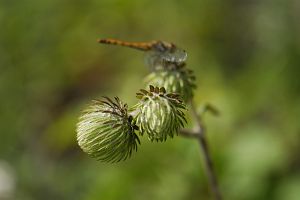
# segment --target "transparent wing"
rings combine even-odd
[[[169,51],[166,52],[161,55],[161,59],[162,59],[169,62],[176,63],[181,63],[185,61],[187,57],[187,55],[186,51],[182,49],[176,48],[173,52],[169,52]]]
[[[145,58],[145,62],[150,68],[151,69],[156,69],[164,66],[165,63],[169,62],[177,64],[184,63],[187,57],[187,52],[182,49],[176,48],[176,49],[171,52],[172,51],[159,52],[161,51],[152,51],[146,52]]]

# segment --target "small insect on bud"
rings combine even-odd
[[[186,122],[183,110],[186,109],[179,95],[174,93],[166,93],[165,87],[161,87],[161,88],[150,85],[150,91],[144,90],[140,90],[141,92],[137,93],[137,97],[141,101],[134,107],[137,111],[136,122],[140,129],[141,134],[146,133],[151,141],[165,141],[168,136],[172,137],[176,134],[178,134],[179,129],[184,126],[184,121]]]
[[[164,87],[168,92],[171,92],[180,94],[185,102],[188,102],[193,96],[193,91],[196,87],[195,82],[195,76],[193,75],[193,71],[188,69],[183,65],[178,65],[178,66],[171,63],[167,67],[159,69],[154,71],[146,77],[146,84],[149,85],[156,85],[160,87]]]
[[[97,100],[84,111],[77,125],[77,141],[82,150],[91,156],[96,158],[98,160],[109,162],[117,162],[125,159],[131,156],[132,151],[137,151],[137,143],[141,143],[135,132],[138,128],[133,121],[133,117],[127,114],[127,104],[123,104],[116,96],[114,101],[109,98],[105,97],[101,100]]]

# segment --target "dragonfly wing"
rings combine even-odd
[[[166,63],[170,63],[179,64],[184,63],[187,57],[187,52],[182,49],[176,48],[178,49],[176,49],[172,51],[167,51],[163,52],[157,51],[152,51],[146,52],[145,61],[146,65],[151,69],[153,70],[156,69],[163,68]]]
[[[148,51],[150,52],[146,52],[145,57],[145,62],[148,67],[152,70],[157,69],[164,66],[163,65],[164,60],[162,56],[162,53],[160,52],[152,51]]]
[[[177,48],[179,49],[174,50],[176,51],[170,52],[166,52],[161,55],[162,59],[169,62],[176,63],[180,64],[181,63],[185,61],[187,57],[187,54],[185,50],[181,49]]]

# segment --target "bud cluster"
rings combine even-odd
[[[160,41],[155,41],[148,43],[132,43],[109,39],[99,41],[102,43],[122,45],[142,50],[148,51],[147,64],[150,66],[151,72],[146,79],[147,85],[150,85],[149,91],[142,89],[136,94],[139,101],[135,106],[130,109],[116,97],[114,100],[106,97],[100,100],[94,101],[83,113],[77,125],[77,141],[82,150],[98,160],[109,162],[117,162],[129,158],[133,151],[137,151],[137,146],[140,142],[138,135],[134,132],[138,132],[141,136],[146,135],[150,141],[162,142],[177,135],[186,122],[184,111],[187,109],[185,105],[193,96],[193,90],[195,87],[195,77],[192,70],[187,69],[185,65],[187,54],[183,49],[177,48],[174,44]]]

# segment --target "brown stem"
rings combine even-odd
[[[196,138],[199,142],[200,148],[201,148],[204,159],[206,173],[208,177],[210,186],[211,189],[215,200],[222,200],[222,196],[220,191],[219,188],[216,174],[215,174],[213,165],[205,135],[205,128],[202,122],[201,118],[198,114],[195,106],[193,102],[191,102],[191,111],[193,115],[194,119],[196,123],[195,130],[183,129],[179,132],[182,136]]]

